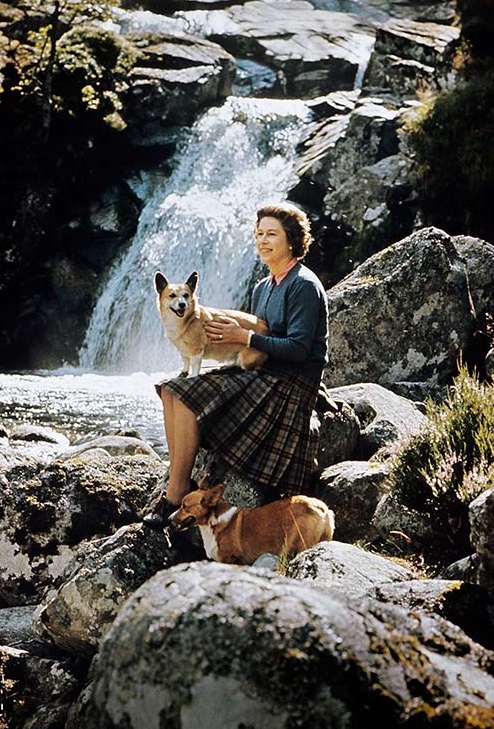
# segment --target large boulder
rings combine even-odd
[[[344,457],[337,460],[342,461],[349,456],[357,456],[361,459],[368,459],[375,455],[379,450],[394,443],[417,433],[427,420],[417,405],[409,399],[395,393],[383,386],[370,382],[359,383],[330,388],[328,392],[337,401],[342,401],[352,409],[358,419],[360,426],[359,438],[353,453],[345,452]]]
[[[403,95],[415,96],[418,89],[440,91],[446,82],[450,83],[454,77],[452,58],[460,36],[460,28],[436,23],[411,21],[393,18],[377,29],[375,48],[365,74],[363,83],[364,87],[384,88],[389,91]]]
[[[95,652],[102,637],[111,624],[123,602],[142,584],[160,570],[178,561],[176,551],[170,549],[162,534],[145,528],[141,525],[120,527],[116,533],[104,540],[94,540],[81,546],[59,581],[59,588],[48,590],[33,618],[33,632],[42,641],[50,642],[68,652],[81,655],[91,655]]]
[[[407,567],[356,546],[337,541],[321,543],[297,555],[289,564],[286,571],[286,576],[297,580],[309,580],[321,588],[339,592],[347,597],[361,597],[377,590],[385,585],[408,584],[415,576],[414,572]]]
[[[422,610],[410,610],[361,597],[353,600],[340,593],[252,568],[239,568],[217,563],[179,565],[155,575],[126,602],[102,642],[92,667],[91,683],[67,725],[68,729],[141,729],[143,725],[177,728],[192,727],[233,729],[241,724],[266,729],[298,724],[339,729],[361,729],[378,716],[382,725],[393,729],[405,723],[412,727],[423,725],[423,715],[440,716],[442,727],[468,726],[474,716],[478,727],[491,727],[494,679],[485,666],[492,665],[494,654],[481,647],[451,623]]]
[[[254,0],[222,10],[199,11],[190,19],[207,32],[209,38],[216,41],[238,58],[250,59],[264,64],[276,72],[276,83],[271,93],[292,98],[312,98],[331,91],[354,88],[361,66],[366,63],[374,42],[374,32],[372,28],[363,26],[355,15],[315,9],[311,3],[304,0],[277,0],[276,4]]]
[[[386,463],[382,463],[362,461],[345,461],[326,468],[321,472],[317,494],[335,513],[336,520],[335,533],[335,538],[341,541],[350,543],[360,541],[371,543],[376,540],[378,533],[373,523],[373,517],[381,501],[388,492],[387,480],[388,470]]]
[[[477,582],[482,585],[494,586],[494,488],[490,488],[481,493],[475,500],[471,502],[469,509],[469,517],[471,533],[471,542],[478,557],[479,562],[477,572]]]
[[[153,494],[155,495],[166,471],[166,464],[155,454],[112,455],[101,449],[47,464],[31,463],[25,466],[13,465],[2,472],[3,483],[0,495],[0,604],[11,606],[37,603],[47,588],[55,585],[84,541],[106,537],[121,526],[139,521]],[[141,442],[143,448],[149,448],[142,440],[122,438],[127,448],[131,439],[133,448],[137,447],[135,441]],[[119,438],[108,438],[116,449]]]
[[[150,33],[131,33],[126,36],[139,51],[139,58],[129,78],[129,89],[124,99],[125,116],[131,136],[136,144],[148,145],[152,139],[162,137],[164,126],[187,125],[192,123],[200,110],[223,101],[230,94],[235,74],[235,62],[233,57],[220,46],[205,39],[185,35],[175,36],[160,36]]]
[[[423,106],[423,93],[453,88],[456,78],[453,57],[459,38],[459,29],[443,22],[423,22],[425,18],[413,17],[415,6],[408,14],[404,7],[385,7],[386,3],[379,3],[384,11],[398,15],[377,26],[375,43],[361,80],[345,105],[330,102],[333,94],[326,94],[327,103],[311,104],[315,118],[307,124],[300,147],[300,160],[296,169],[301,181],[291,191],[292,197],[322,211],[323,217],[318,230],[319,252],[318,271],[328,286],[339,280],[356,266],[375,252],[407,235],[420,224],[412,173],[413,157],[408,148],[407,130]]]
[[[329,362],[324,371],[324,382],[330,388],[366,381],[385,385],[401,381],[425,381],[442,384],[449,382],[456,371],[460,355],[470,344],[483,314],[494,310],[494,288],[492,284],[494,268],[494,247],[486,242],[462,236],[451,236],[436,228],[425,228],[375,254],[328,291],[330,321]]]

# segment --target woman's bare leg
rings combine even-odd
[[[166,495],[167,500],[173,504],[180,504],[183,497],[189,492],[192,471],[199,446],[200,439],[197,419],[194,413],[179,400],[170,395],[163,387],[162,392],[162,399],[164,411],[164,421],[170,462],[169,477]]]
[[[143,523],[146,527],[156,530],[162,530],[167,524],[168,515],[181,503],[183,497],[190,491],[192,470],[199,447],[200,437],[197,419],[194,413],[179,400],[162,388],[161,392],[164,414],[164,423],[170,463],[168,483],[166,493],[161,494],[152,512],[143,516]]]
[[[174,458],[174,443],[173,439],[174,427],[174,416],[173,412],[176,399],[163,388],[161,390],[161,397],[163,408],[163,416],[165,433],[168,449],[168,456],[171,463]]]

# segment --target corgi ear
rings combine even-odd
[[[157,291],[159,295],[168,284],[168,282],[165,276],[159,271],[155,273],[155,285],[156,291]]]
[[[191,275],[189,277],[186,282],[186,284],[190,289],[193,294],[198,284],[198,282],[199,276],[197,271],[193,271]]]
[[[213,506],[217,505],[222,498],[224,490],[224,484],[219,483],[214,486],[208,490],[208,494],[207,498],[209,506]]]

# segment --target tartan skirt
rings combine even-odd
[[[274,372],[265,368],[247,371],[232,367],[223,367],[189,378],[182,377],[164,380],[155,386],[159,395],[162,387],[185,404],[197,417],[202,447],[212,450],[233,468],[254,481],[270,486],[281,496],[309,493],[313,468],[314,450],[310,435],[311,415],[316,402],[320,381],[304,377],[299,373]]]

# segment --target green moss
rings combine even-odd
[[[125,123],[120,113],[122,107],[119,94],[125,87],[125,78],[135,62],[136,54],[129,43],[114,34],[98,28],[89,26],[79,26],[66,33],[61,39],[58,45],[53,100],[57,109],[77,117],[85,113],[95,113],[106,123],[115,128],[125,128]]]
[[[132,45],[122,37],[101,27],[100,22],[111,17],[111,7],[115,4],[114,0],[105,0],[97,5],[78,2],[55,4],[39,0],[31,4],[19,3],[31,11],[30,20],[19,32],[19,43],[12,46],[8,79],[3,88],[11,103],[17,99],[25,110],[28,106],[34,118],[32,128],[39,126],[41,138],[45,142],[53,125],[55,117],[67,115],[84,122],[84,117],[89,115],[115,129],[124,129],[125,123],[119,113],[121,109],[120,95],[126,88],[128,74],[135,62],[137,54]]]

